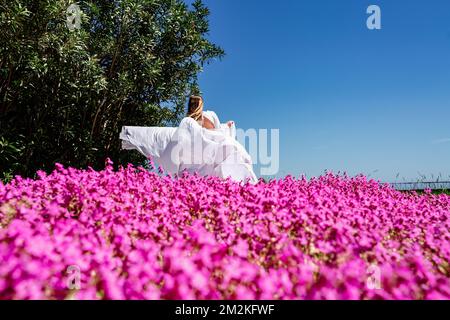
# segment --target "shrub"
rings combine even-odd
[[[72,4],[71,0],[36,1],[32,0],[13,0],[0,2],[0,136],[17,150],[4,151],[0,159],[0,171],[30,176],[38,169],[50,170],[58,162],[77,167],[102,167],[107,155],[118,163],[137,162],[144,160],[135,153],[121,152],[118,136],[122,125],[160,126],[176,122],[183,113],[185,99],[189,92],[198,92],[197,75],[205,64],[223,55],[223,51],[207,39],[209,10],[199,1],[195,1],[190,9],[182,0],[103,0],[81,1],[81,28],[72,30],[67,27],[67,8]],[[15,154],[12,162],[3,155],[7,152]]]

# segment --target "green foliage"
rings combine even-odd
[[[116,163],[140,163],[144,160],[135,153],[121,151],[118,136],[122,125],[159,126],[174,124],[183,115],[186,98],[189,94],[198,92],[197,76],[205,64],[223,56],[223,51],[207,39],[209,10],[198,0],[190,7],[180,0],[99,0],[78,2],[82,12],[80,29],[70,30],[66,23],[67,9],[73,0],[0,0],[0,148],[0,171],[31,176],[38,169],[51,170],[56,162],[77,167],[103,167],[105,158],[109,157]]]
[[[7,141],[4,137],[0,137],[0,163],[8,164],[8,169],[0,173],[0,181],[7,182],[13,178],[13,173],[21,168],[20,160],[20,156],[23,152],[24,146],[23,140],[23,136],[16,136],[13,142]]]

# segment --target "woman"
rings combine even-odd
[[[182,120],[178,128],[165,128],[123,127],[120,137],[123,149],[132,150],[137,150],[146,156],[152,158],[169,173],[179,174],[184,171],[192,173],[197,173],[203,176],[215,176],[223,178],[229,177],[236,181],[256,183],[258,181],[253,171],[252,159],[243,146],[235,139],[236,135],[234,123],[230,121],[225,124],[221,124],[216,114],[212,111],[203,111],[203,99],[197,95],[189,98],[187,117]]]
[[[204,128],[211,130],[219,129],[221,128],[220,123],[216,114],[210,111],[203,111],[204,104],[202,96],[191,96],[189,99],[187,117],[193,118],[198,123]],[[227,128],[232,128],[234,124],[234,121],[229,121],[225,124],[229,127]]]

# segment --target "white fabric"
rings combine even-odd
[[[213,123],[216,130],[218,130],[227,135],[235,139],[236,137],[236,128],[234,123],[230,126],[229,127],[227,123],[221,124],[219,119],[216,113],[212,111],[204,111],[203,114],[204,118],[205,117]]]
[[[204,117],[211,121],[214,125],[215,129],[219,129],[221,126],[221,124],[218,117],[216,113],[212,111],[204,111],[203,113],[203,117]]]
[[[120,135],[123,149],[132,150],[137,150],[147,157],[153,158],[166,172],[177,174],[186,170],[191,173],[197,173],[203,176],[215,176],[223,178],[229,177],[237,182],[249,181],[256,184],[257,179],[253,171],[252,159],[241,144],[235,138],[235,127],[234,132],[226,125],[219,124],[219,129],[211,130],[203,128],[192,118],[184,118],[178,128],[169,128],[123,127]],[[218,119],[217,115],[208,112],[208,116],[214,116]]]
[[[168,127],[123,127],[119,138],[122,140],[122,149],[129,150],[137,150],[145,155],[150,155],[153,157],[160,157],[172,139],[173,136],[177,129]]]

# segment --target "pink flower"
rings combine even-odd
[[[107,159],[105,170],[66,168],[58,163],[52,173],[37,172],[37,180],[17,177],[7,185],[0,183],[0,299],[321,299],[450,299],[450,281],[448,277],[450,210],[450,197],[445,195],[402,193],[361,176],[353,177],[329,174],[309,180],[290,177],[254,185],[189,174],[173,177],[129,165],[114,172],[113,163]]]

